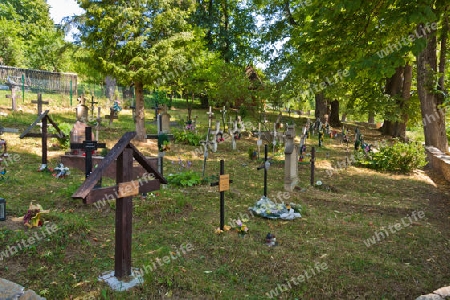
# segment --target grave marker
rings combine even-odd
[[[220,197],[220,230],[224,230],[225,220],[225,211],[224,196],[224,192],[230,189],[230,185],[233,181],[229,179],[229,174],[225,174],[224,167],[224,160],[220,160],[220,170],[219,181],[214,183],[211,183],[211,186],[217,186],[219,187]]]
[[[52,137],[64,138],[65,135],[53,120],[49,117],[49,110],[47,110],[39,116],[20,136],[20,140],[26,137],[41,137],[42,143],[42,163],[39,171],[43,171],[43,170],[47,169],[47,138]],[[31,130],[40,122],[42,122],[41,133],[32,133]],[[57,130],[57,134],[49,134],[47,129],[48,123],[52,124],[55,129]]]
[[[292,192],[295,186],[298,182],[298,149],[296,145],[294,140],[296,136],[295,125],[288,125],[286,133],[285,156],[285,173],[284,184],[285,190]]]
[[[76,108],[75,109],[76,113],[76,117],[77,121],[79,121],[83,123],[86,123],[88,118],[88,108],[85,104],[85,100],[84,95],[81,95],[81,96],[77,98],[78,103]]]
[[[149,139],[157,139],[158,147],[158,170],[161,175],[163,175],[163,161],[164,153],[163,148],[165,140],[166,141],[172,140],[175,137],[171,134],[165,134],[162,129],[162,119],[160,113],[157,117],[157,134],[148,134],[146,138]]]
[[[221,110],[220,111],[222,115],[223,128],[223,132],[226,132],[226,125],[225,118],[226,120],[226,115],[227,109],[226,111],[226,106],[223,106],[223,109]]]
[[[270,162],[268,158],[268,146],[269,145],[265,144],[265,154],[264,163],[260,166],[257,169],[257,170],[264,169],[264,196],[267,197],[267,170],[268,170],[270,166]]]
[[[38,114],[39,117],[42,113],[42,105],[44,104],[48,105],[50,103],[47,101],[43,101],[42,98],[42,94],[40,93],[38,93],[38,98],[39,99],[30,101],[35,104],[37,104],[37,108]]]
[[[75,199],[82,199],[85,204],[91,204],[111,197],[116,199],[115,245],[115,259],[114,276],[120,279],[131,274],[132,215],[132,196],[140,194],[146,193],[160,189],[160,184],[167,184],[166,180],[158,171],[154,169],[142,154],[135,147],[130,141],[136,136],[136,132],[127,132],[122,137],[107,155],[99,166],[91,174],[75,193],[71,196]],[[103,173],[117,158],[116,186],[108,187],[98,189],[94,189],[95,185],[101,179]],[[149,174],[152,174],[151,179],[145,176],[145,180],[133,181],[133,158],[146,169]],[[130,186],[134,187],[132,189],[126,188]]]
[[[86,127],[85,130],[85,140],[81,143],[70,143],[71,150],[72,149],[80,149],[85,151],[85,178],[87,179],[92,172],[93,165],[92,164],[92,160],[93,152],[97,150],[99,148],[106,148],[106,144],[104,143],[98,143],[97,141],[93,141],[92,138],[92,128],[90,127]]]
[[[90,103],[91,106],[90,107],[91,114],[90,114],[93,119],[94,114],[95,104],[98,104],[98,100],[97,102],[95,101],[94,100],[94,96],[92,96]]]
[[[311,161],[310,159],[311,164],[311,168],[310,181],[311,186],[314,186],[315,174],[315,147],[312,147],[311,152]]]
[[[258,137],[257,141],[258,155],[258,160],[260,157],[260,146],[262,145],[261,132],[261,123],[258,123]]]

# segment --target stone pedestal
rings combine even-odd
[[[284,183],[284,187],[286,191],[293,191],[295,187],[298,182],[298,147],[295,143],[295,125],[289,125],[286,132],[285,139],[285,170]]]

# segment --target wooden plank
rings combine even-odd
[[[60,138],[64,138],[65,136],[65,135],[55,122],[49,117],[51,116],[47,116],[48,121],[50,122],[57,131],[59,134],[55,135]],[[49,135],[46,136],[50,137]]]
[[[115,218],[116,222],[115,231],[115,266],[114,270],[115,272],[114,276],[120,278],[131,275],[131,255],[132,219],[132,197],[123,197],[116,199],[116,213]],[[117,183],[119,184],[131,181],[133,176],[131,165],[133,165],[133,149],[125,148],[117,159]]]
[[[133,156],[136,161],[148,172],[152,174],[154,174],[155,178],[159,180],[162,184],[166,184],[168,183],[166,179],[156,170],[152,167],[143,154],[131,143],[127,146],[134,150],[133,151]]]
[[[73,193],[72,198],[86,198],[93,189],[102,176],[104,170],[120,156],[132,139],[136,136],[136,132],[126,132],[121,138],[114,146],[111,150],[106,156],[100,164],[90,175],[74,194]]]
[[[118,199],[118,186],[114,186],[110,187],[107,187],[95,189],[91,191],[89,195],[82,201],[86,204],[92,204],[100,201],[102,205],[106,205],[106,201]],[[139,194],[148,193],[160,189],[160,180],[150,180],[148,181],[138,181],[139,187]]]
[[[226,175],[220,175],[219,184],[219,192],[221,192],[226,191],[230,189],[230,185],[229,174],[224,174]]]
[[[20,139],[22,139],[35,127],[37,123],[42,121],[45,116],[49,113],[49,110],[47,110],[39,116],[38,117],[24,132],[20,135]]]
[[[120,183],[118,185],[118,194],[119,198],[130,197],[134,196],[139,195],[139,183],[136,181],[132,181],[128,182]]]

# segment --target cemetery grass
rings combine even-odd
[[[219,225],[219,195],[217,188],[204,184],[192,187],[168,186],[147,196],[134,198],[132,259],[134,268],[155,264],[156,268],[144,274],[145,284],[126,292],[114,292],[97,280],[98,274],[114,269],[114,201],[99,209],[92,205],[83,205],[80,200],[74,200],[70,197],[83,181],[84,175],[75,169],[67,179],[57,180],[47,173],[37,173],[40,162],[40,139],[28,138],[19,141],[17,134],[5,133],[2,137],[8,141],[10,154],[18,153],[21,159],[7,166],[7,180],[0,182],[0,196],[7,200],[8,220],[0,223],[0,252],[35,233],[38,229],[25,229],[20,222],[11,222],[10,217],[24,216],[31,200],[51,211],[42,218],[59,226],[57,232],[4,260],[0,267],[0,277],[19,283],[49,299],[263,299],[275,288],[280,299],[411,299],[449,284],[450,266],[446,263],[449,253],[449,186],[429,170],[417,170],[411,174],[383,173],[361,168],[336,169],[336,164],[345,158],[345,146],[333,139],[325,139],[325,147],[317,149],[316,178],[324,183],[319,188],[309,186],[309,164],[299,164],[300,183],[288,200],[302,206],[302,218],[291,221],[274,221],[253,216],[247,211],[263,194],[263,171],[255,170],[262,162],[248,159],[248,148],[256,145],[256,138],[245,136],[237,143],[238,150],[233,152],[229,140],[219,145],[217,153],[209,153],[206,174],[210,176],[219,174],[219,159],[225,159],[225,170],[233,181],[230,191],[225,193],[226,224],[247,214],[249,232],[243,239],[232,230],[218,234],[214,233]],[[191,155],[196,147],[174,144],[165,156],[165,175],[185,170],[177,162],[192,161],[192,169],[201,173],[203,158]],[[130,111],[123,111],[111,127],[101,128],[100,139],[111,148],[124,132],[134,129]],[[278,192],[283,192],[283,156],[281,152],[273,156],[273,163],[268,172],[268,194],[271,199],[277,199]],[[385,228],[400,222],[414,211],[424,211],[425,217],[367,247],[364,242]],[[1,120],[4,126],[17,127],[23,131],[36,117],[29,112],[11,113]],[[315,267],[316,263],[326,264],[326,268],[296,286],[291,280]],[[74,112],[56,109],[49,114],[58,122],[71,122]],[[193,249],[160,266],[155,260],[172,255],[189,242]],[[154,140],[137,146],[146,155],[156,155],[157,149]],[[267,232],[275,233],[279,245],[272,248],[263,244]],[[50,166],[55,167],[63,149],[49,151]],[[363,134],[371,142],[381,138],[376,131],[364,127]],[[199,124],[207,124],[205,111],[193,111],[199,118]],[[187,115],[185,110],[170,111],[175,120]],[[291,287],[282,292],[277,285],[288,285],[289,280]],[[148,122],[147,132],[155,132],[154,124]],[[326,171],[333,167],[334,174],[329,178]],[[317,144],[315,140],[307,139],[308,146]],[[304,124],[304,119],[294,118],[297,124]],[[113,184],[112,180],[104,180],[103,185]]]

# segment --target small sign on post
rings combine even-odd
[[[225,211],[224,196],[224,192],[228,190],[229,190],[229,186],[231,182],[233,181],[229,179],[229,174],[223,174],[225,173],[224,168],[224,160],[220,160],[220,171],[219,182],[211,183],[211,186],[219,186],[220,198],[220,230],[224,231],[225,219]]]

